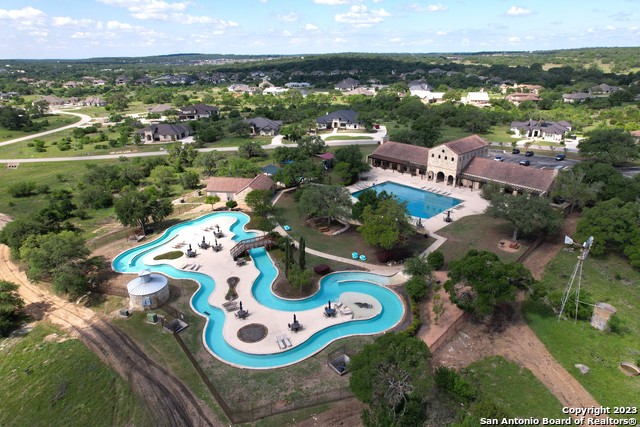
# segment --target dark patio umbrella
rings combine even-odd
[[[331,302],[329,299],[328,304],[328,308],[330,311],[331,307]]]
[[[242,302],[239,302],[239,307],[241,312],[243,309],[243,307]]]
[[[192,247],[190,243],[189,245],[189,251],[193,250],[192,249]]]
[[[293,316],[293,320],[294,324],[297,323],[297,319],[295,313]]]

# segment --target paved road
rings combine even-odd
[[[78,122],[65,126],[47,131],[42,132],[2,142],[0,142],[0,146],[3,146],[13,144],[19,142],[37,138],[54,133],[56,133],[68,129],[70,129],[81,126],[87,123],[93,119],[89,116],[84,114],[64,111],[56,111],[51,112],[54,114],[64,114],[76,116],[82,119]]]

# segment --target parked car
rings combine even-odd
[[[525,156],[530,157],[534,155],[534,152],[532,151],[526,151],[525,154]]]
[[[528,160],[523,160],[519,162],[519,164],[524,166],[528,166],[530,165],[530,161]]]
[[[564,154],[558,154],[555,158],[556,161],[561,161],[566,159],[566,155]]]
[[[504,156],[500,155],[495,157],[494,158],[495,161],[503,162],[504,160]]]
[[[513,148],[512,150],[512,154],[520,154],[520,150],[517,148]]]

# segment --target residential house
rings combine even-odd
[[[307,89],[311,86],[310,83],[304,82],[289,82],[285,84],[285,87],[289,88],[298,89]]]
[[[150,113],[156,113],[161,114],[169,110],[173,110],[175,108],[174,107],[168,104],[160,104],[152,108],[146,110]]]
[[[272,86],[273,87],[268,87],[263,90],[262,92],[263,94],[276,95],[287,93],[289,90],[288,88],[284,88]]]
[[[319,129],[362,129],[363,127],[357,120],[358,113],[353,110],[338,110],[321,117],[316,120]]]
[[[247,93],[251,94],[256,93],[257,89],[256,87],[252,87],[246,84],[238,83],[233,83],[235,84],[231,84],[228,88],[229,91],[237,93]]]
[[[520,122],[515,121],[511,123],[510,130],[514,133],[514,137],[539,139],[556,142],[559,142],[563,140],[566,133],[571,131],[571,124],[565,121],[557,122],[552,122],[541,120],[528,120],[530,121]]]
[[[107,102],[103,99],[98,97],[89,97],[79,102],[81,105],[86,106],[93,106],[102,107],[106,106]]]
[[[82,86],[83,82],[69,81],[67,82],[66,82],[62,85],[63,87],[68,89],[75,88],[81,86]]]
[[[163,143],[181,140],[191,135],[191,129],[188,127],[183,125],[163,124],[153,124],[137,131],[136,134],[143,143],[151,143],[158,142]]]
[[[358,95],[371,96],[375,96],[375,92],[372,90],[362,87],[358,87],[358,88],[344,92],[344,95]]]
[[[573,103],[571,104],[583,102],[588,99],[593,98],[594,96],[588,93],[580,92],[579,93],[563,94],[562,98],[564,103]]]
[[[509,94],[505,96],[505,100],[510,102],[517,106],[521,103],[527,101],[539,102],[541,99],[538,94],[532,93],[515,92]]]
[[[214,177],[207,179],[206,192],[207,196],[217,195],[222,200],[233,200],[239,203],[243,203],[247,195],[254,190],[268,190],[272,192],[275,190],[275,183],[267,174],[263,173],[253,178]]]
[[[408,85],[409,91],[413,94],[414,91],[429,91],[429,92],[434,90],[433,86],[421,80],[415,80],[408,83]]]
[[[18,92],[9,91],[11,92],[0,92],[0,100],[8,100],[14,97],[20,96]]]
[[[219,113],[219,108],[214,106],[210,106],[203,104],[196,104],[189,106],[183,107],[178,110],[178,118],[181,120],[195,120],[203,118],[209,118]]]
[[[359,86],[359,82],[353,78],[349,77],[341,81],[335,85],[335,90],[346,91],[353,90]]]
[[[107,81],[102,79],[96,79],[93,81],[93,85],[96,86],[105,86],[107,83]]]
[[[118,76],[115,80],[115,84],[118,85],[125,85],[129,83],[131,79],[129,77],[125,76]]]
[[[145,75],[145,76],[139,78],[134,81],[134,84],[137,85],[148,85],[152,83],[152,81],[149,77]]]
[[[601,84],[593,87],[589,89],[589,93],[592,94],[610,94],[616,91],[620,90],[620,88],[616,86],[611,86],[607,84]]]
[[[39,101],[43,101],[47,103],[50,107],[55,106],[59,106],[63,105],[67,103],[67,101],[63,99],[56,96],[50,95],[45,95],[40,98]]]
[[[476,106],[479,107],[485,107],[490,105],[490,101],[489,94],[483,90],[479,92],[468,92],[467,97],[462,97],[461,101],[463,104]]]
[[[276,135],[279,131],[282,125],[282,121],[278,121],[272,120],[262,117],[258,117],[256,118],[244,119],[243,121],[251,126],[251,130],[250,131],[251,135],[272,136]]]
[[[539,94],[540,91],[544,89],[544,87],[539,85],[525,84],[519,84],[514,82],[512,85],[505,83],[500,86],[501,93],[506,94],[510,89],[514,92],[521,93],[528,93]]]

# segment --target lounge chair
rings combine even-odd
[[[283,350],[287,348],[287,346],[283,339],[281,335],[277,335],[276,337],[276,341],[280,350]]]
[[[283,335],[282,337],[284,342],[286,346],[291,347],[292,347],[292,343],[290,339],[287,335]]]
[[[340,310],[340,313],[343,315],[353,315],[353,311],[348,307],[347,306],[343,306]]]

